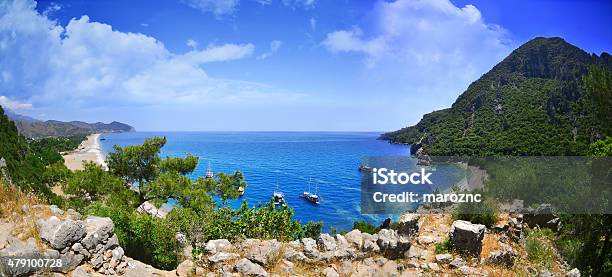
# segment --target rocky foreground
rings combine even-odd
[[[162,271],[125,256],[114,230],[113,222],[108,218],[91,216],[83,217],[73,210],[63,211],[54,206],[38,205],[25,205],[21,208],[26,214],[24,222],[33,222],[31,231],[24,227],[23,222],[15,222],[5,219],[0,226],[0,257],[18,257],[32,259],[58,259],[62,262],[44,270],[34,266],[4,267],[2,276],[109,276],[278,276],[511,276],[520,275],[543,276],[581,276],[577,269],[570,270],[560,258],[555,257],[552,268],[542,269],[530,263],[522,244],[522,229],[525,221],[555,223],[547,217],[524,217],[520,214],[504,215],[494,228],[488,229],[484,226],[460,220],[454,221],[447,215],[429,215],[403,214],[393,229],[382,229],[376,234],[363,233],[357,229],[342,235],[321,234],[318,238],[306,238],[289,242],[270,240],[247,239],[233,243],[224,239],[208,241],[204,246],[205,252],[196,257],[190,257],[172,271]],[[435,250],[444,241],[453,246],[452,251]],[[184,251],[190,253],[190,245]]]

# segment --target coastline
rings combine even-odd
[[[90,135],[81,143],[77,149],[66,153],[63,156],[66,167],[72,171],[79,170],[83,170],[83,162],[92,162],[102,166],[106,170],[108,170],[105,160],[104,156],[102,153],[100,143],[100,133]]]

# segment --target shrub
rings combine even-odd
[[[446,239],[442,241],[435,244],[435,253],[437,254],[448,253],[450,249],[450,240],[451,239],[447,238]]]
[[[554,259],[554,255],[550,239],[553,237],[552,231],[548,229],[541,229],[537,228],[535,229],[527,230],[527,235],[525,241],[525,249],[528,254],[528,259],[532,262],[537,265],[541,268],[551,269],[553,264]]]
[[[362,221],[354,221],[353,225],[353,229],[357,229],[363,232],[371,234],[376,234],[380,229],[380,228],[370,223],[365,220],[360,220]]]
[[[302,237],[306,237],[313,238],[318,236],[321,234],[323,226],[323,221],[309,221],[308,223],[302,226]]]
[[[498,209],[496,203],[490,199],[488,199],[480,203],[468,203],[468,202],[459,204],[453,215],[454,220],[464,220],[469,221],[476,224],[482,224],[488,227],[490,227],[497,222],[498,217],[497,212]]]

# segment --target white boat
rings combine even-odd
[[[312,179],[310,177],[308,184],[308,191],[304,191],[302,195],[299,197],[301,197],[314,204],[318,204],[320,203],[320,199],[318,195],[318,185],[316,185],[316,193],[311,193],[311,181]]]
[[[275,191],[273,193],[273,201],[275,206],[285,206],[286,204],[286,203],[283,192],[279,191],[278,187],[278,183],[277,181],[277,186]]]
[[[211,164],[209,161],[208,168],[205,174],[205,178],[210,179],[208,178],[213,178],[214,174],[211,168]]]

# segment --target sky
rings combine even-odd
[[[590,53],[612,52],[612,1],[520,0],[481,1],[417,0],[376,1],[320,0],[258,0],[58,1],[0,0],[0,105],[22,114],[45,120],[118,121],[127,123],[142,131],[390,131],[416,123],[426,113],[450,106],[468,86],[520,45],[537,36],[559,36]]]

